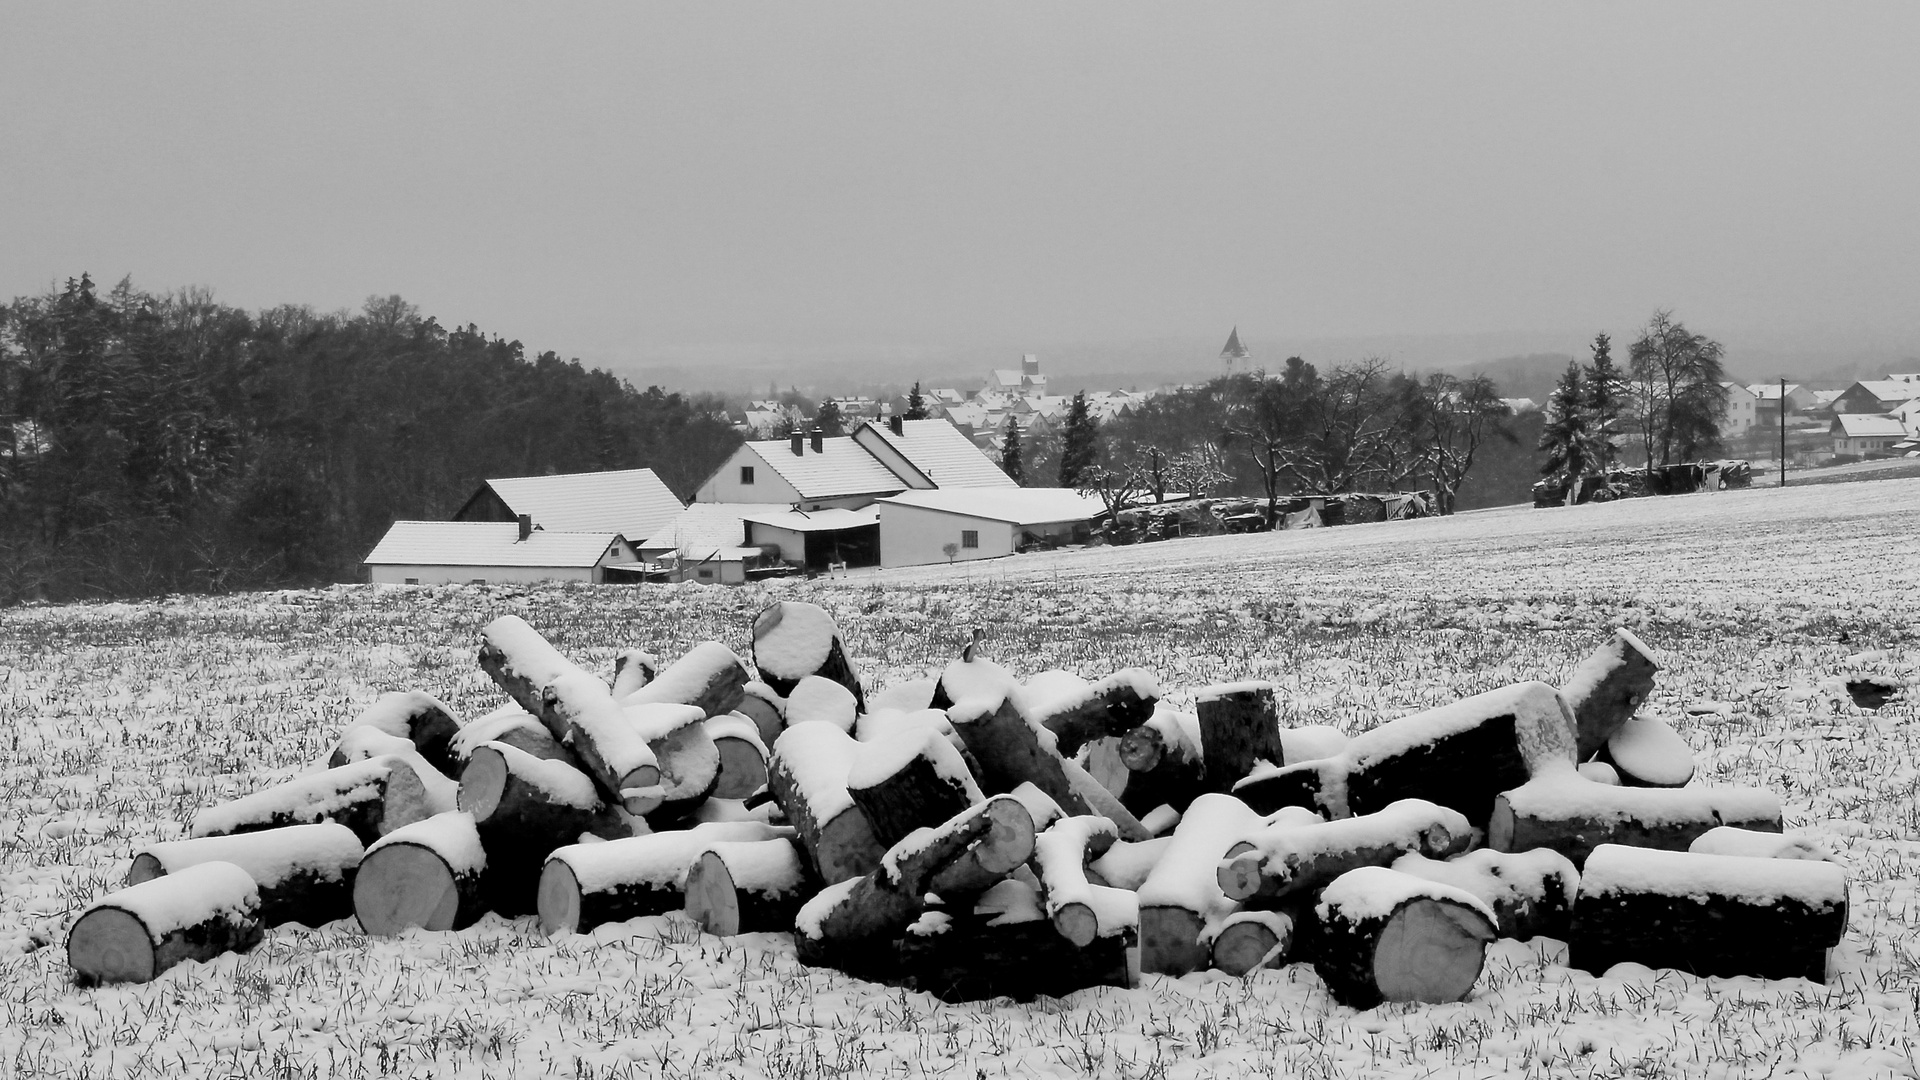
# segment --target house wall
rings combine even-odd
[[[755,449],[742,445],[695,491],[694,502],[790,504],[800,499],[799,492],[764,461]],[[743,465],[754,469],[754,483],[750,485],[739,483],[740,470]]]
[[[599,582],[601,578],[598,567],[565,568],[512,566],[450,566],[387,564],[378,564],[368,567],[372,583],[401,584],[412,578],[423,584],[466,583],[481,579],[488,583],[532,583],[546,581],[568,581]]]
[[[744,584],[746,580],[745,564],[738,560],[714,560],[701,563],[688,563],[669,573],[669,580],[675,582],[693,582],[701,584]]]
[[[1853,455],[1857,456],[1873,453],[1881,453],[1887,451],[1898,439],[1891,437],[1860,437],[1852,438],[1836,435],[1833,439],[1835,455]]]
[[[451,520],[475,522],[513,522],[518,518],[491,487],[483,485],[468,502],[455,513]]]
[[[922,565],[949,562],[942,548],[946,543],[961,543],[963,529],[979,532],[979,548],[961,548],[954,561],[998,557],[1013,554],[1016,528],[1008,522],[988,520],[931,509],[882,503],[880,509],[881,563],[883,567]]]
[[[784,529],[756,522],[747,522],[747,546],[778,546],[780,561],[801,564],[805,562],[805,534],[795,530]]]

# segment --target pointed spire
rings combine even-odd
[[[1250,358],[1250,352],[1237,337],[1237,323],[1232,330],[1226,344],[1220,354],[1220,358],[1227,360],[1244,359]]]

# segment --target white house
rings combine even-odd
[[[486,481],[453,516],[453,520],[467,522],[513,522],[524,515],[546,532],[618,532],[629,538],[647,537],[683,509],[681,502],[650,469],[625,470],[491,479]]]
[[[1084,539],[1090,520],[1105,509],[1100,498],[1061,488],[976,488],[908,491],[879,500],[880,563],[885,568],[1007,556],[1032,543],[1071,543]]]
[[[374,584],[521,583],[558,580],[599,583],[626,578],[639,568],[638,552],[617,532],[556,531],[534,528],[524,519],[518,522],[396,521],[364,561]]]
[[[1726,405],[1720,421],[1720,434],[1723,439],[1735,439],[1743,436],[1757,424],[1757,398],[1748,388],[1736,383],[1726,382],[1721,384],[1727,391]]]
[[[877,498],[907,490],[909,482],[886,467],[851,436],[826,437],[817,433],[807,435],[796,432],[786,440],[750,441],[742,444],[695,492],[695,502],[778,504],[809,510],[870,505]]]
[[[1833,452],[1837,455],[1862,456],[1887,453],[1893,445],[1906,437],[1906,431],[1900,420],[1890,416],[1869,414],[1840,414],[1835,416],[1830,428],[1830,434],[1833,440]]]

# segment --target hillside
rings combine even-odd
[[[1913,700],[1865,712],[1835,688],[1843,673],[1920,677],[1920,643],[1906,602],[1920,580],[1920,479],[1690,496],[1070,552],[755,587],[345,587],[128,604],[26,607],[0,612],[0,683],[12,737],[0,743],[0,978],[13,1002],[0,1053],[16,1074],[57,1077],[178,1075],[955,1076],[1673,1077],[1912,1076],[1919,974],[1908,955],[1920,922],[1913,812],[1920,745]],[[1629,625],[1666,656],[1645,714],[1667,718],[1694,748],[1704,783],[1765,785],[1780,795],[1789,826],[1844,858],[1851,878],[1851,926],[1827,982],[1705,979],[1626,964],[1598,977],[1566,968],[1560,943],[1497,941],[1473,995],[1459,1005],[1336,1007],[1310,968],[1165,979],[1036,1003],[954,1006],[798,965],[785,935],[707,938],[677,916],[647,918],[549,942],[527,921],[488,916],[468,931],[370,941],[350,922],[273,930],[254,952],[176,969],[150,985],[85,991],[70,983],[60,942],[72,912],[119,881],[136,846],[177,835],[195,809],[292,775],[323,754],[340,726],[383,690],[424,688],[468,718],[502,700],[472,659],[476,630],[499,613],[519,612],[573,657],[603,671],[617,649],[638,645],[670,657],[709,637],[745,652],[751,614],[774,598],[811,599],[833,610],[870,685],[916,678],[948,660],[976,626],[988,652],[1024,675],[1055,667],[1095,676],[1129,664],[1153,668],[1179,704],[1208,682],[1271,679],[1294,719],[1364,730],[1387,718],[1523,678],[1557,680],[1614,625]]]

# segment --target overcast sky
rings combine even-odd
[[[468,323],[597,363],[739,360],[894,349],[1033,349],[1066,342],[1198,339],[1214,350],[1235,322],[1249,340],[1359,335],[1630,331],[1658,305],[1731,344],[1831,340],[1920,350],[1920,4],[1028,4],[62,4],[8,2],[0,20],[0,294],[33,293],[82,270],[155,288],[204,283],[233,305],[357,306],[369,294],[399,293],[448,325]]]

